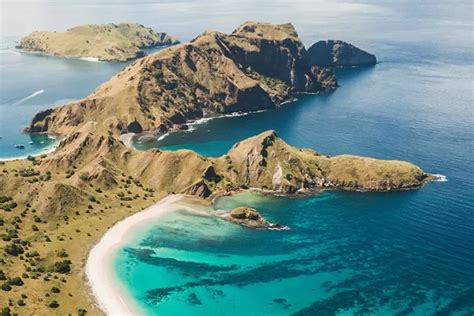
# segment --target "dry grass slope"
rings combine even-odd
[[[83,25],[72,28],[64,32],[42,31],[36,31],[21,39],[20,43],[17,48],[27,51],[36,52],[53,55],[69,57],[88,57],[95,58],[106,61],[124,61],[144,56],[142,48],[164,45],[173,45],[179,43],[175,38],[164,33],[158,33],[139,24],[133,23],[120,23],[122,24]]]

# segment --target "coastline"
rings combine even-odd
[[[182,132],[192,132],[195,130],[195,126],[203,124],[211,120],[224,118],[245,116],[249,115],[268,111],[273,109],[263,109],[259,110],[240,112],[233,112],[226,114],[222,114],[214,116],[202,117],[203,118],[193,119],[189,120],[182,124],[178,124],[175,126],[164,132],[146,131],[139,133],[135,133],[131,132],[120,135],[120,140],[126,145],[135,149],[137,149],[133,146],[133,142],[136,141],[146,142],[149,140],[155,140],[159,141],[170,135],[171,133]],[[298,101],[298,98],[292,98],[288,100],[278,104],[275,106],[277,107],[281,106]],[[180,129],[180,126],[187,126],[188,129]]]
[[[101,310],[107,315],[133,315],[144,314],[143,309],[131,298],[126,289],[115,277],[112,267],[114,255],[118,248],[122,245],[128,234],[135,226],[153,219],[154,220],[166,214],[179,210],[193,210],[191,206],[186,203],[186,199],[197,199],[194,197],[189,197],[185,195],[168,195],[144,210],[136,213],[118,222],[104,234],[97,244],[95,244],[89,253],[86,264],[85,269],[89,287],[96,302]]]
[[[45,148],[44,151],[42,151],[38,153],[26,155],[19,156],[13,157],[0,157],[0,162],[12,161],[19,160],[23,160],[28,158],[28,156],[35,157],[39,157],[39,156],[51,153],[55,151],[59,145],[59,141],[57,141],[50,147]]]

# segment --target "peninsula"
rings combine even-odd
[[[125,133],[150,133],[157,135],[181,126],[189,120],[227,113],[274,108],[300,92],[323,93],[338,87],[336,77],[330,68],[309,62],[307,51],[291,24],[274,25],[267,23],[246,22],[230,34],[206,32],[188,43],[173,46],[135,61],[84,99],[38,113],[31,122],[28,131],[56,134],[62,139],[54,152],[39,157],[2,163],[0,177],[0,207],[3,211],[1,222],[4,232],[0,246],[4,255],[0,273],[3,281],[0,306],[21,314],[48,314],[53,310],[59,314],[102,313],[89,293],[84,268],[90,248],[115,223],[155,203],[163,197],[174,194],[183,194],[211,201],[214,197],[239,191],[252,190],[290,195],[313,194],[321,190],[386,191],[419,188],[434,178],[412,163],[394,160],[384,160],[348,155],[328,156],[309,149],[300,149],[287,144],[272,130],[238,142],[225,155],[215,158],[203,157],[191,150],[163,151],[156,149],[138,151],[124,144],[119,137]]]
[[[145,56],[143,48],[150,48],[160,46],[167,46],[179,43],[174,37],[162,32],[158,33],[140,24],[134,23],[122,23],[120,24],[103,24],[99,25],[91,24],[77,26],[64,32],[44,31],[36,31],[22,38],[17,48],[24,51],[40,53],[50,55],[81,58],[94,58],[103,61],[125,61]]]

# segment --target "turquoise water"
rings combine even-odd
[[[340,193],[328,192],[309,198],[292,199],[245,193],[232,197],[219,198],[215,207],[220,210],[227,210],[243,205],[257,207],[269,221],[287,225],[292,229],[285,231],[251,230],[217,219],[197,216],[182,212],[169,215],[141,230],[132,241],[122,248],[115,262],[116,272],[134,296],[150,314],[169,315],[289,315],[377,314],[388,315],[430,315],[437,314],[468,315],[473,309],[472,241],[460,231],[451,231],[445,227],[443,219],[438,219],[427,226],[427,214],[413,213],[412,204],[430,209],[436,201],[423,200],[424,191],[381,194]],[[433,184],[434,191],[444,184]]]
[[[133,296],[150,314],[255,315],[299,314],[304,315],[362,314],[471,315],[474,311],[474,212],[473,77],[472,2],[418,1],[253,1],[141,1],[139,5],[131,1],[2,1],[2,49],[0,56],[0,157],[30,154],[29,136],[20,132],[36,111],[84,96],[123,67],[121,63],[99,63],[19,54],[10,49],[19,36],[35,29],[63,29],[78,23],[136,21],[176,35],[184,42],[208,28],[229,32],[244,20],[293,21],[306,46],[321,38],[337,38],[349,41],[377,55],[380,63],[374,67],[338,71],[340,88],[325,96],[301,96],[299,101],[274,110],[237,117],[217,119],[193,126],[192,131],[172,134],[159,142],[138,145],[142,148],[158,146],[165,150],[189,148],[207,156],[222,155],[234,142],[272,128],[290,144],[313,148],[325,154],[351,153],[390,159],[403,159],[417,164],[427,171],[447,175],[448,182],[434,182],[419,190],[381,194],[329,192],[310,198],[294,199],[243,194],[218,200],[217,209],[246,205],[257,207],[269,220],[291,227],[289,231],[255,231],[235,226],[212,217],[201,217],[184,213],[172,214],[136,233],[132,242],[121,249],[115,261],[116,272]],[[17,143],[26,143],[23,151],[13,148]]]

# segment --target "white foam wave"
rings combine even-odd
[[[164,134],[159,137],[158,137],[157,141],[160,141],[167,137],[169,134],[169,132],[168,132]]]
[[[441,174],[432,174],[433,177],[435,177],[435,180],[433,181],[440,182],[447,182],[448,180],[446,176]]]
[[[22,103],[40,94],[44,93],[45,90],[41,89],[43,90],[39,90],[35,92],[30,95],[19,100],[14,103],[13,104],[13,105],[17,105]]]
[[[94,62],[100,62],[99,58],[95,57],[81,57],[80,59],[85,61]]]
[[[263,109],[263,110],[252,111],[248,112],[235,112],[227,114],[220,115],[211,117],[207,117],[195,120],[186,124],[189,126],[197,125],[205,123],[211,120],[228,117],[237,117],[244,116],[255,113],[259,113],[262,112],[267,111],[267,109]]]
[[[291,228],[287,226],[271,226],[267,228],[270,230],[276,230],[281,231],[286,230],[290,230]]]

